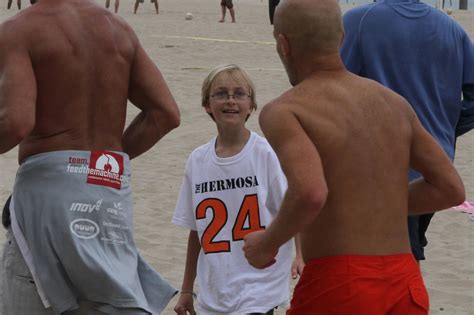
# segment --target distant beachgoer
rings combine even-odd
[[[226,9],[228,9],[230,13],[232,21],[230,22],[234,23],[236,22],[235,13],[234,9],[233,0],[221,0],[221,5],[222,15],[220,20],[219,21],[220,23],[225,22]]]
[[[274,13],[276,6],[279,4],[280,0],[269,0],[269,14],[270,22],[273,26],[273,21]]]
[[[115,13],[118,13],[119,6],[120,4],[120,0],[115,0],[115,4],[114,9],[115,9]],[[106,0],[106,1],[105,5],[107,9],[108,9],[110,5],[110,1],[112,0]]]
[[[136,0],[135,3],[134,10],[134,14],[138,13],[137,12],[138,6],[139,8],[139,3],[144,3],[144,0]],[[159,7],[158,0],[151,0],[151,3],[154,3],[155,8],[156,12],[156,14],[159,14]]]
[[[13,0],[8,0],[7,7],[7,9],[10,9],[12,5]],[[17,4],[18,10],[21,10],[21,0],[17,0]]]

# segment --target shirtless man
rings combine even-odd
[[[146,152],[160,139],[179,124],[179,110],[160,72],[141,46],[135,33],[125,21],[89,0],[40,0],[34,5],[0,25],[0,146],[0,153],[5,153],[19,144],[19,169],[10,206],[11,221],[0,269],[0,314],[9,315],[68,314],[79,307],[80,314],[137,314],[160,313],[176,291],[138,255],[133,238],[133,203],[130,187],[130,160]],[[124,132],[128,100],[141,110]]]
[[[263,268],[272,263],[279,246],[301,231],[303,257],[306,264],[303,274],[295,290],[291,308],[287,314],[428,314],[428,297],[419,268],[411,253],[406,222],[407,213],[423,213],[445,209],[463,202],[465,196],[462,181],[443,150],[421,125],[408,103],[400,96],[375,82],[352,74],[345,69],[339,55],[339,49],[343,36],[340,9],[336,0],[283,0],[275,11],[274,32],[278,52],[293,88],[265,106],[259,117],[262,130],[277,154],[288,180],[288,190],[278,215],[267,230],[246,235],[244,250],[247,258],[254,267]],[[408,185],[408,171],[411,166],[425,177]]]

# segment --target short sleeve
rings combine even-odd
[[[192,185],[191,176],[192,173],[191,168],[191,156],[187,162],[185,172],[179,194],[172,221],[173,224],[193,230],[197,230],[196,221],[195,221],[193,205]]]
[[[272,154],[270,156],[267,168],[269,173],[269,183],[267,201],[266,205],[270,212],[276,214],[279,210],[287,189],[287,180],[282,170],[276,154],[272,150]]]

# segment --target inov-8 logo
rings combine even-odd
[[[98,201],[97,201],[95,205],[82,203],[72,203],[70,210],[71,211],[82,212],[86,212],[91,213],[94,211],[100,211],[100,208],[103,200],[102,199]]]

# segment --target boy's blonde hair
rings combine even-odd
[[[235,74],[240,74],[248,86],[250,97],[252,104],[252,111],[257,109],[256,97],[256,93],[254,84],[250,78],[246,71],[237,65],[233,64],[225,64],[227,65],[222,65],[215,68],[210,72],[204,80],[202,86],[202,106],[205,107],[209,103],[210,93],[211,87],[217,76],[223,73],[228,74],[232,79],[238,80]],[[213,119],[212,114],[208,114],[212,117]]]

